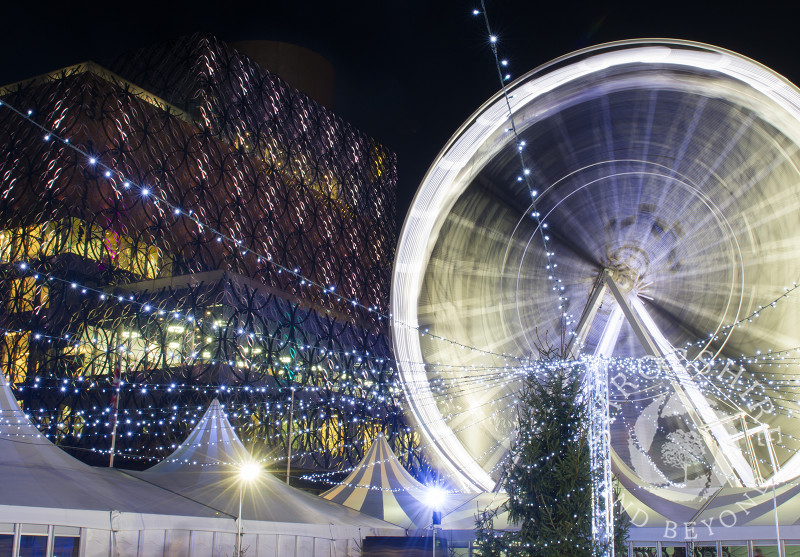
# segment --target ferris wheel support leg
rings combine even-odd
[[[757,485],[753,469],[747,461],[732,435],[688,372],[678,356],[675,349],[661,332],[645,308],[643,302],[635,295],[627,296],[623,294],[615,283],[610,273],[606,272],[605,281],[635,334],[649,354],[663,361],[671,384],[701,436],[724,474],[734,486],[753,486]]]
[[[567,354],[574,359],[578,359],[581,352],[587,335],[593,323],[606,291],[606,285],[603,279],[603,272],[598,277],[594,284],[587,303],[576,326],[567,346]]]
[[[773,446],[772,447],[769,430],[765,429],[764,434],[766,445],[767,443],[769,457],[773,472],[771,483],[773,504],[774,518],[776,533],[776,540],[778,551],[778,557],[785,557],[785,552],[781,542],[780,525],[778,507],[776,494],[775,479],[778,469],[777,461]]]
[[[624,317],[620,308],[615,307],[606,325],[586,375],[589,421],[588,442],[589,446],[592,494],[592,532],[593,538],[592,553],[593,557],[614,557],[613,485],[612,480],[610,434],[610,408],[607,367],[607,359],[611,356],[618,337]]]

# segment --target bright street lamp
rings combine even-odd
[[[445,502],[447,497],[447,492],[441,487],[437,485],[429,486],[424,495],[425,504],[432,509],[433,520],[432,521],[432,555],[435,557],[436,528],[441,525],[441,508]]]
[[[241,557],[242,529],[242,512],[243,496],[245,485],[256,479],[261,474],[261,467],[256,461],[247,461],[240,464],[238,468],[238,476],[240,485],[239,498],[239,506],[237,518],[237,535],[235,557]]]

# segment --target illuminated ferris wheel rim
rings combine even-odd
[[[508,123],[508,109],[502,92],[498,92],[458,129],[427,172],[416,194],[401,231],[394,263],[391,298],[393,317],[392,337],[399,374],[409,403],[408,409],[416,423],[432,458],[457,485],[466,490],[492,490],[496,482],[467,451],[439,412],[427,377],[418,328],[418,300],[430,255],[447,214],[475,177],[496,153],[513,141],[513,134],[503,132]],[[660,39],[641,39],[609,43],[585,49],[560,57],[522,76],[508,87],[511,112],[516,115],[530,103],[562,86],[596,73],[630,64],[648,64],[713,72],[746,85],[763,95],[796,121],[800,121],[800,93],[790,82],[759,63],[727,50],[696,42]],[[780,114],[765,114],[765,118],[781,130]],[[796,143],[800,141],[795,130],[789,130],[788,136]],[[781,476],[788,479],[790,472],[784,467]]]

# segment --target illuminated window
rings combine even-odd
[[[137,331],[124,330],[118,331],[116,336],[109,330],[99,327],[87,326],[82,335],[79,342],[65,349],[64,354],[76,356],[77,370],[78,374],[84,376],[112,375],[118,365],[123,372],[127,370],[147,369],[160,364],[162,353],[159,343],[150,341]]]
[[[59,252],[61,243],[62,231],[58,222],[53,221],[38,225],[33,225],[21,230],[17,230],[15,235],[18,236],[22,245],[20,251],[22,259],[28,260],[43,257],[47,257],[55,255]],[[14,258],[21,258],[19,255]]]
[[[165,257],[157,247],[135,242],[129,237],[115,230],[103,229],[97,226],[90,225],[78,219],[70,219],[63,250],[63,252],[75,254],[94,261],[102,261],[141,277],[154,279],[161,275],[170,274],[174,258]],[[2,238],[0,238],[0,257],[2,257]]]
[[[157,278],[160,268],[160,260],[161,262],[160,251],[155,246],[149,246],[147,249],[145,267],[144,272],[140,274],[148,278]]]
[[[71,253],[86,257],[86,243],[88,236],[88,226],[81,220],[73,218],[70,222],[67,233],[67,239],[65,243],[64,251],[67,253]]]
[[[32,311],[36,309],[48,307],[49,297],[49,290],[48,286],[40,284],[32,277],[24,277],[19,279],[13,279],[10,284],[11,288],[10,290],[9,311],[11,313]]]
[[[85,423],[85,419],[66,404],[62,404],[58,408],[52,418],[45,416],[42,420],[43,425],[50,426],[52,421],[52,426],[54,426],[55,435],[56,439],[60,440],[67,435],[80,435],[83,429]]]
[[[386,167],[385,161],[383,155],[377,146],[373,146],[372,151],[372,169],[375,173],[375,177],[376,179],[382,176],[385,171]]]
[[[13,235],[11,231],[4,230],[0,232],[0,262],[7,262],[12,261],[13,256],[12,252],[13,248]]]
[[[334,415],[325,420],[321,426],[320,433],[321,444],[323,448],[328,450],[333,456],[340,456],[343,452],[343,440],[342,431],[338,416]]]
[[[365,442],[364,446],[370,446],[377,436],[383,433],[383,425],[378,421],[363,421],[362,424]]]
[[[102,259],[108,258],[113,265],[126,270],[130,265],[130,261],[129,248],[125,238],[115,231],[109,230],[103,230],[103,240],[105,251],[101,256]],[[95,257],[96,261],[101,258]]]
[[[16,385],[24,381],[27,375],[29,355],[30,337],[30,333],[25,332],[23,333],[6,333],[2,338],[2,345],[0,345],[0,363],[3,371],[9,378],[11,383]]]
[[[104,240],[105,233],[99,227],[85,225],[85,251],[78,254],[94,261],[104,261],[107,252]]]
[[[179,366],[184,365],[194,351],[195,335],[195,331],[193,327],[187,327],[183,325],[169,325],[167,328],[166,341],[166,362],[168,366]]]
[[[113,360],[115,356],[113,350],[108,349],[112,341],[111,332],[99,327],[87,326],[76,347],[70,351],[78,355],[78,375],[85,376],[107,375],[112,373],[114,364]]]

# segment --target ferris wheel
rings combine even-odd
[[[601,45],[561,57],[523,76],[508,88],[508,103],[500,93],[485,103],[453,136],[425,176],[406,219],[398,245],[392,285],[393,343],[410,411],[429,453],[455,484],[469,490],[493,490],[513,440],[520,375],[543,344],[565,342],[572,352],[612,358],[607,370],[612,411],[611,446],[619,461],[645,482],[704,490],[715,485],[753,486],[800,476],[798,402],[800,370],[794,362],[800,346],[800,295],[792,296],[800,271],[800,90],[771,70],[737,54],[707,45],[680,41],[640,40]],[[646,364],[655,358],[667,364],[658,374]]]

